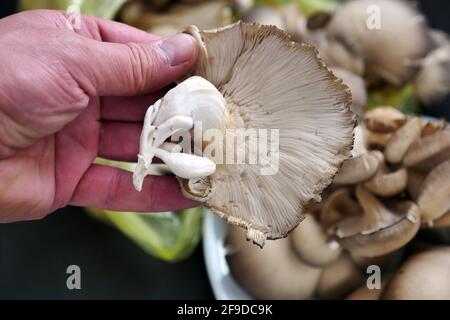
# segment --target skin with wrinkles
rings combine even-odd
[[[98,156],[119,160],[136,161],[139,145],[139,137],[145,110],[165,93],[164,88],[189,70],[195,61],[197,53],[196,44],[189,35],[180,35],[167,39],[159,39],[142,31],[118,23],[83,16],[80,30],[69,29],[64,12],[42,10],[21,13],[0,20],[0,69],[2,75],[0,79],[0,223],[21,220],[38,219],[68,204],[106,208],[121,211],[158,211],[184,208],[194,206],[195,202],[185,199],[181,194],[176,180],[171,177],[154,177],[147,179],[142,192],[138,193],[133,189],[131,173],[114,168],[92,165],[93,160]]]

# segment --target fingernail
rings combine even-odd
[[[177,66],[186,62],[192,59],[194,55],[196,49],[194,39],[190,36],[186,34],[178,34],[166,39],[161,42],[160,46],[162,50],[167,56],[171,66]]]

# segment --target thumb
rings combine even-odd
[[[187,34],[178,34],[171,37],[144,43],[133,43],[123,44],[102,42],[86,39],[86,44],[83,48],[82,61],[77,62],[78,66],[72,73],[80,83],[81,87],[85,89],[89,95],[102,96],[124,96],[140,94],[164,87],[186,74],[194,65],[197,55],[197,46],[195,40]]]

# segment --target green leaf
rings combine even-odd
[[[403,88],[398,88],[388,85],[377,88],[370,90],[368,97],[368,101],[367,110],[371,110],[377,107],[382,106],[390,106],[394,107],[398,109],[404,113],[409,115],[413,115],[420,114],[422,107],[420,102],[415,93],[414,86],[410,84],[406,84]]]
[[[202,231],[203,208],[199,207],[192,209],[184,210],[173,212],[151,213],[117,212],[108,210],[89,208],[86,209],[92,216],[106,223],[111,224],[117,228],[144,250],[150,254],[165,261],[174,262],[187,258],[197,246],[201,237]],[[135,163],[120,162],[97,158],[94,163],[114,167],[129,171],[134,171]],[[164,173],[157,168],[154,174],[159,174]]]
[[[297,2],[301,8],[302,8],[306,15],[311,15],[318,12],[330,12],[336,10],[341,4],[343,0],[256,0],[256,5],[261,5],[282,6],[290,2]]]
[[[68,10],[69,7],[74,5],[79,7],[81,13],[95,16],[106,19],[112,19],[127,0],[96,0],[98,1],[90,0],[20,0],[20,7],[22,10],[45,9]]]
[[[103,220],[107,221],[116,227],[145,251],[150,254],[165,261],[174,262],[182,260],[190,256],[198,244],[201,237],[203,213],[203,207],[173,212],[151,213],[116,212],[107,210],[93,209],[91,208],[86,210]]]

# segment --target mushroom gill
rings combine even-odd
[[[227,103],[228,118],[225,129],[245,128],[275,130],[279,135],[279,151],[269,149],[267,153],[278,152],[278,170],[272,174],[261,175],[262,164],[217,164],[216,172],[209,177],[210,186],[214,195],[205,201],[206,206],[230,223],[244,227],[248,230],[247,237],[262,246],[266,238],[273,239],[282,238],[302,220],[304,208],[311,200],[320,200],[320,194],[330,183],[344,160],[348,159],[352,145],[352,132],[355,125],[354,115],[350,111],[351,98],[347,87],[330,72],[318,57],[317,52],[312,46],[292,42],[286,33],[272,26],[260,26],[256,24],[237,23],[230,26],[211,31],[200,31],[193,26],[187,31],[198,40],[201,51],[197,64],[191,75],[201,76],[210,82],[221,92]],[[186,197],[192,197],[190,190],[185,188],[188,184],[181,182]]]

